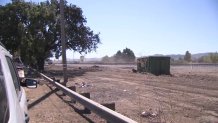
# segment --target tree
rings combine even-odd
[[[205,56],[200,57],[198,60],[198,62],[205,63],[218,63],[218,54],[216,51],[215,53],[211,53]]]
[[[198,59],[198,62],[203,63],[212,63],[210,55],[205,55],[207,56],[203,56]]]
[[[27,14],[24,10],[23,8],[28,8],[29,6],[28,4],[24,3],[17,2],[13,2],[13,4],[10,4],[10,3],[5,6],[0,6],[0,19],[1,17],[0,26],[0,40],[13,55],[19,48],[21,44],[21,41],[23,37],[22,36],[24,29],[23,23],[24,24],[28,23],[27,22]]]
[[[122,53],[119,49],[117,52],[113,57],[116,63],[117,62],[134,62],[135,61],[135,57],[134,53],[131,49],[127,48],[125,49],[123,49]]]
[[[109,63],[110,61],[110,57],[108,57],[107,55],[101,58],[103,59],[101,61],[104,63]]]
[[[10,0],[13,2],[11,3],[18,2],[24,2],[24,0]]]
[[[119,49],[116,54],[115,53],[114,58],[115,62],[118,62],[122,60],[122,53]]]
[[[135,61],[135,57],[134,53],[131,49],[127,48],[125,49],[123,49],[122,56],[123,59],[127,62],[134,62]]]
[[[0,26],[0,40],[12,54],[15,52],[19,51],[22,59],[25,63],[35,67],[41,70],[45,69],[44,68],[44,61],[48,58],[54,56],[57,58],[61,57],[62,52],[60,36],[60,23],[59,19],[60,15],[59,3],[55,0],[48,1],[37,4],[25,2],[16,2],[10,3],[4,6],[0,6],[0,18],[2,19],[0,23],[3,26]],[[70,5],[65,3],[65,7],[64,11],[65,15],[66,45],[67,49],[73,50],[82,53],[87,53],[97,49],[100,42],[99,34],[95,34],[86,24],[86,18],[83,16],[81,8],[71,4]]]
[[[188,52],[190,51],[186,51],[184,58],[185,61],[190,62],[191,60],[191,53]]]
[[[133,62],[135,61],[135,57],[134,53],[131,49],[127,48],[122,50],[124,51],[122,53],[119,49],[116,54],[115,53],[112,57],[108,57],[107,55],[102,58],[102,62],[107,63],[115,63],[113,62],[118,63],[128,63]]]
[[[210,58],[212,63],[218,63],[218,53],[217,52],[215,53],[210,53],[209,56]]]

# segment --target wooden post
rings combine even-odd
[[[100,105],[102,105],[114,111],[115,111],[115,103],[114,102],[112,103],[105,103]],[[110,123],[108,120],[107,123]]]
[[[91,114],[91,111],[87,108],[85,106],[84,110],[84,114]],[[80,93],[80,94],[89,99],[90,99],[90,93]]]
[[[69,88],[69,89],[75,92],[76,92],[76,86],[67,87]],[[76,100],[72,98],[71,97],[71,102],[74,103],[76,103]]]
[[[115,103],[114,102],[112,103],[107,103],[101,104],[104,106],[114,111],[115,111]]]

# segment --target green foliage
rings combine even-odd
[[[217,52],[215,53],[210,53],[209,56],[210,58],[212,63],[218,63],[218,53]]]
[[[217,52],[215,53],[210,53],[210,54],[206,56],[202,56],[202,57],[198,59],[198,62],[203,63],[218,63],[218,53]]]
[[[39,4],[30,3],[26,2],[18,2],[20,1],[10,3],[4,6],[0,6],[0,19],[1,17],[0,25],[0,40],[12,54],[19,52],[23,61],[27,64],[34,66],[40,69],[44,69],[44,60],[55,55],[56,58],[60,57],[62,52],[60,36],[60,20],[59,22],[60,15],[59,3],[55,0],[50,1],[46,1]],[[82,53],[82,52],[87,53],[96,50],[98,44],[100,43],[99,34],[95,34],[86,24],[86,19],[83,15],[82,9],[74,5],[67,5],[65,1],[65,21],[66,41],[67,49],[73,50]]]
[[[23,31],[24,33],[24,24],[28,23],[27,22],[27,14],[23,8],[28,8],[29,6],[28,4],[24,3],[15,2],[12,4],[8,4],[5,6],[0,6],[0,19],[1,17],[0,26],[0,40],[6,47],[12,53],[16,52],[19,48],[21,44],[22,36]]]
[[[106,56],[102,57],[102,62],[107,63],[111,62],[110,61],[110,56],[109,58],[106,54]]]
[[[185,61],[190,62],[191,62],[192,58],[191,60],[191,53],[188,52],[190,51],[186,51],[184,58]]]
[[[203,56],[198,59],[198,62],[201,63],[211,63],[211,60],[209,55],[207,56]]]
[[[114,58],[115,62],[121,62],[122,60],[122,53],[119,49],[116,54],[115,53]]]
[[[128,48],[124,49],[123,50],[122,55],[122,59],[127,62],[134,62],[135,60],[135,56],[132,50]]]
[[[111,62],[120,63],[130,63],[135,61],[135,57],[134,53],[131,49],[127,48],[122,50],[124,51],[122,53],[119,49],[117,52],[114,56],[111,57],[105,56],[102,58],[102,62],[107,63],[113,63]]]

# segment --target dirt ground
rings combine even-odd
[[[83,65],[78,64],[74,65],[68,65],[68,80],[67,87],[76,86],[76,90],[78,93],[89,92],[91,93],[91,99],[99,103],[108,103],[115,102],[116,111],[138,122],[142,123],[146,122],[151,123],[218,123],[218,66],[171,66],[171,75],[166,75],[156,76],[146,73],[133,73],[132,69],[136,67],[132,65]],[[76,104],[72,103],[70,98],[62,95],[62,93],[41,79],[40,83],[37,89],[26,89],[29,102],[30,123],[47,122],[57,123],[62,122],[67,122],[83,123],[90,122],[107,122],[93,113],[89,114],[83,114],[81,110],[85,108],[76,102]],[[61,65],[51,65],[46,67],[47,72],[46,74],[62,80]]]

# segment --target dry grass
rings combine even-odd
[[[132,73],[134,66],[122,65],[103,65],[98,67],[91,65],[78,65],[68,65],[69,73],[68,72],[69,79],[68,86],[77,85],[77,92],[91,92],[91,99],[92,99],[100,103],[111,102],[116,102],[116,111],[117,111],[139,122],[148,122],[152,123],[156,122],[161,123],[198,123],[209,122],[213,123],[218,121],[218,72],[218,67],[191,67],[187,66],[171,67],[172,76],[162,75],[164,76],[156,76],[149,74]],[[56,78],[61,78],[61,66],[53,66],[47,68],[50,74],[56,76]],[[141,115],[142,111],[157,114],[150,116],[142,117]],[[93,86],[83,87],[79,86],[82,82]],[[104,122],[101,120],[96,120],[97,121]]]

